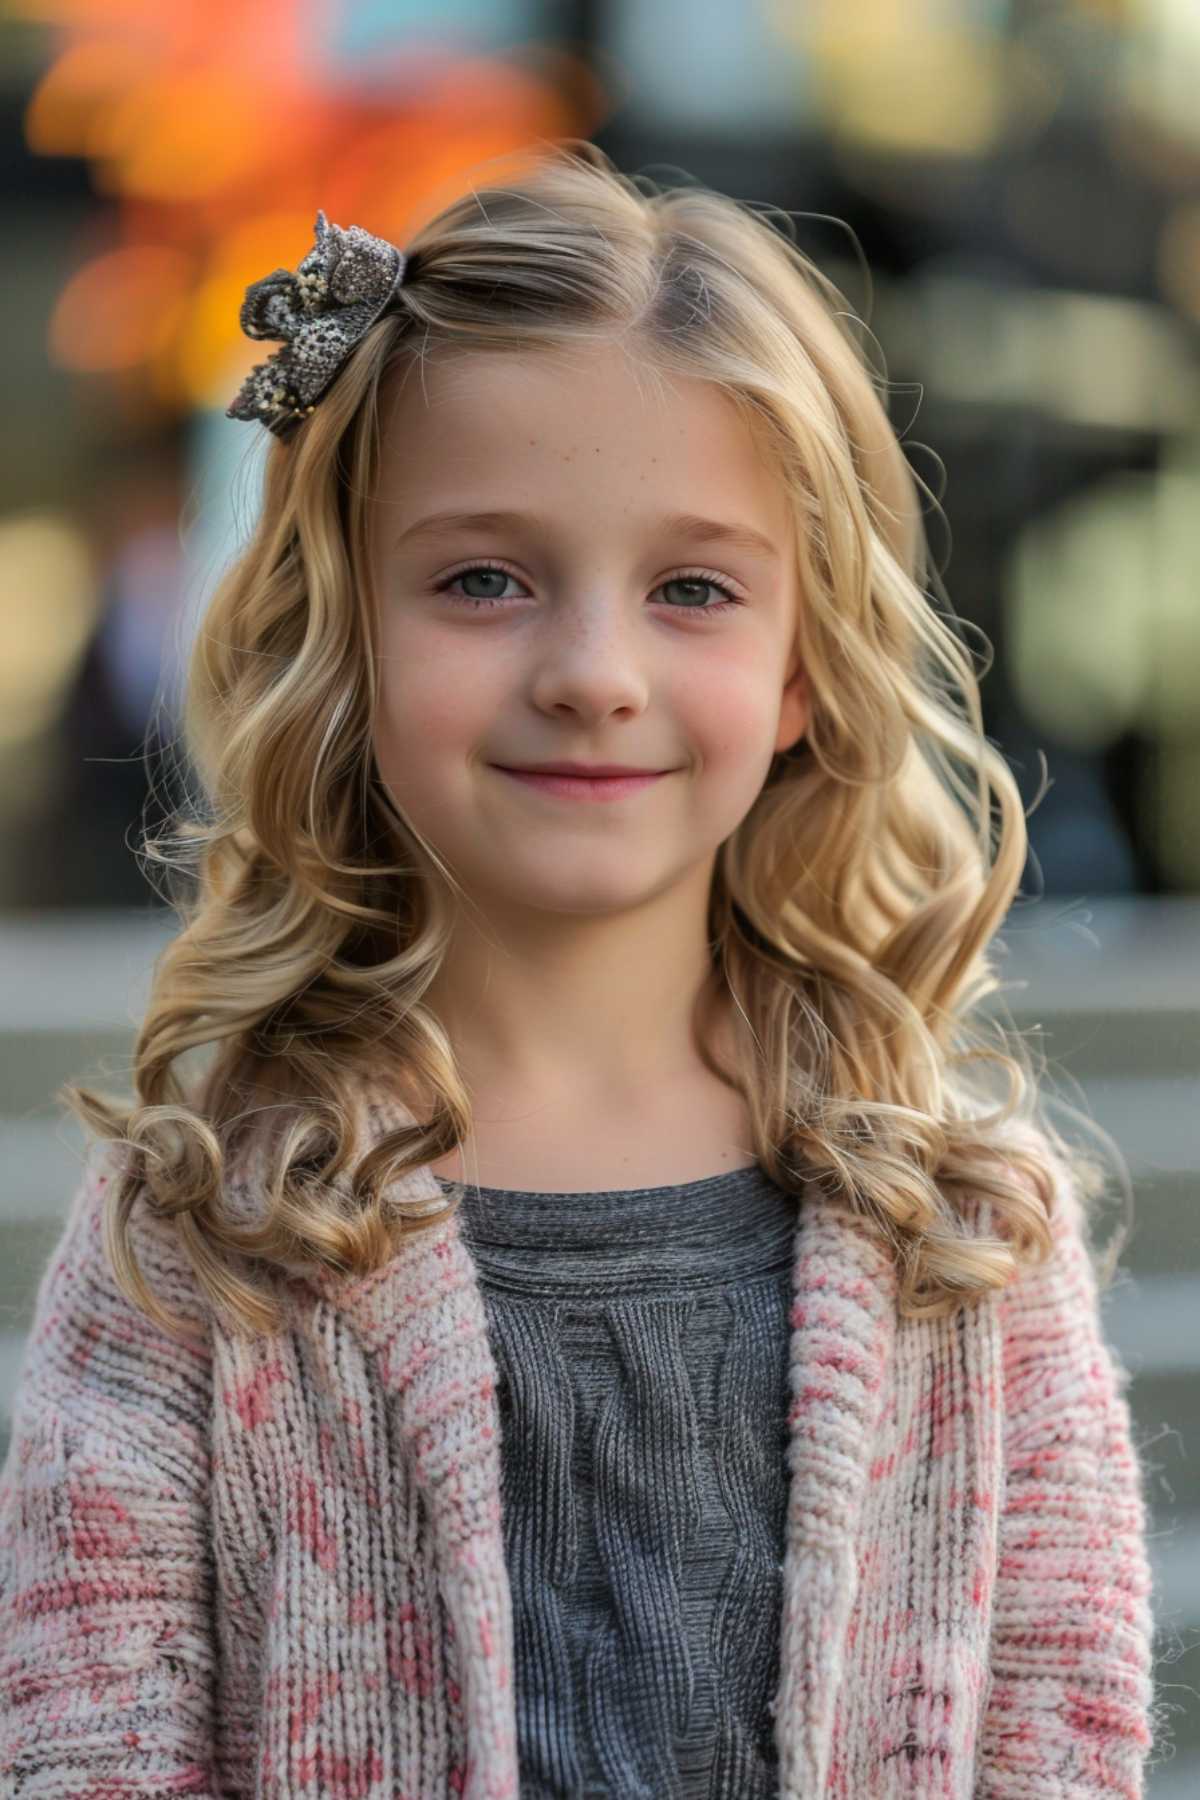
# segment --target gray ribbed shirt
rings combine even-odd
[[[624,1191],[541,1193],[466,1186],[458,1218],[479,1274],[498,1377],[505,1555],[513,1597],[515,1693],[522,1800],[771,1800],[777,1786],[771,1703],[777,1683],[786,1503],[789,1320],[797,1204],[754,1165],[693,1183]]]

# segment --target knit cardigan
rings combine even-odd
[[[496,1374],[477,1274],[455,1217],[412,1235],[382,1270],[349,1281],[316,1266],[279,1276],[287,1330],[257,1341],[228,1332],[206,1308],[170,1222],[134,1208],[135,1252],[163,1301],[204,1324],[194,1347],[162,1334],[117,1289],[106,1259],[101,1210],[121,1147],[95,1145],[40,1285],[19,1377],[12,1441],[0,1476],[0,1792],[17,1800],[303,1800],[506,1800],[517,1795],[511,1594],[503,1560]],[[862,1218],[808,1192],[797,1214],[790,1335],[789,1488],[778,1689],[773,1702],[781,1800],[1026,1800],[1141,1796],[1154,1719],[1146,1510],[1122,1368],[1103,1339],[1082,1206],[1071,1171],[1055,1160],[1054,1256],[981,1304],[929,1322],[899,1316],[894,1258]],[[362,1138],[413,1121],[401,1104],[364,1087],[356,1103]],[[263,1166],[250,1157],[226,1196],[234,1217],[259,1217]],[[445,1199],[428,1165],[394,1184],[408,1210]]]

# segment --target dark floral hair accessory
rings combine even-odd
[[[243,332],[252,339],[283,340],[283,347],[252,369],[225,416],[243,421],[264,423],[275,435],[286,439],[329,388],[355,346],[384,311],[402,283],[408,259],[397,247],[355,225],[344,229],[328,222],[323,210],[317,210],[314,245],[294,272],[280,268],[249,285],[238,317]]]

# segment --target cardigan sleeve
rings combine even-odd
[[[1038,1268],[1027,1268],[1002,1297],[1005,1478],[993,1615],[990,1685],[982,1728],[976,1800],[1008,1800],[1040,1793],[1068,1800],[1139,1800],[1144,1793],[1145,1763],[1154,1741],[1152,1579],[1146,1547],[1147,1507],[1126,1392],[1129,1376],[1103,1338],[1083,1208],[1074,1176],[1054,1152],[1054,1255]]]
[[[39,1287],[18,1379],[11,1440],[0,1475],[0,1792],[25,1800],[150,1800],[150,1796],[214,1796],[210,1731],[215,1660],[207,1499],[211,1364],[208,1333],[192,1348],[163,1333],[117,1289],[103,1250],[102,1211],[107,1183],[117,1177],[111,1144],[95,1145]],[[188,1275],[165,1221],[148,1218],[135,1222],[135,1252],[151,1287],[173,1311],[189,1313]]]

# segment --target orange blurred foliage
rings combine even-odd
[[[25,115],[26,142],[33,154],[80,156],[93,164],[95,186],[114,203],[102,220],[85,228],[78,266],[57,299],[48,327],[48,353],[57,366],[112,379],[113,402],[142,414],[148,401],[169,414],[225,404],[263,350],[241,334],[237,314],[247,285],[278,266],[293,267],[311,245],[317,209],[342,226],[356,223],[401,245],[417,226],[471,183],[509,176],[556,141],[591,136],[611,104],[594,72],[577,55],[552,45],[526,42],[506,52],[473,53],[438,43],[434,16],[422,36],[398,25],[394,44],[376,45],[363,67],[336,62],[313,39],[321,16],[291,0],[203,0],[165,7],[142,0],[12,0],[9,10],[51,27],[52,57],[30,96]]]

